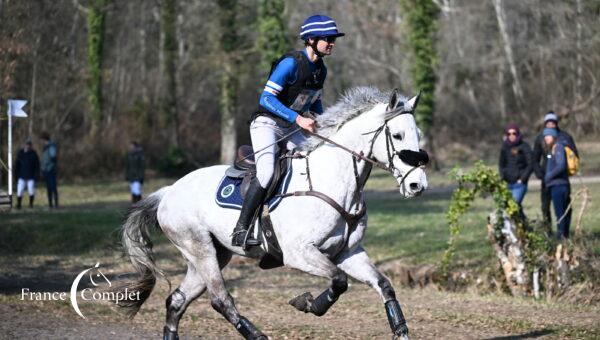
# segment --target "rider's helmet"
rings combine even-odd
[[[328,37],[340,37],[346,34],[338,31],[336,23],[331,17],[323,15],[313,15],[306,19],[300,28],[300,39],[306,41],[311,38]]]

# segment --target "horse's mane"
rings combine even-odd
[[[375,105],[388,102],[390,97],[390,91],[383,91],[371,86],[363,86],[349,89],[345,91],[340,99],[334,105],[330,107],[321,115],[317,117],[318,133],[324,136],[330,136],[337,132],[342,125],[363,113],[372,109]],[[299,148],[306,151],[313,150],[322,140],[314,136],[308,138]]]

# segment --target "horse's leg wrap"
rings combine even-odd
[[[239,316],[239,321],[235,325],[235,327],[242,336],[246,339],[268,339],[266,335],[265,335],[252,324],[249,320],[242,316]]]
[[[247,319],[238,313],[235,307],[233,300],[228,293],[226,299],[220,299],[216,297],[211,298],[211,304],[214,309],[225,317],[230,322],[234,325],[237,331],[246,339],[269,339]]]
[[[163,332],[163,340],[179,340],[179,338],[177,332],[178,331],[172,331],[166,326],[165,325]]]
[[[164,340],[178,340],[177,328],[182,313],[181,312],[186,300],[185,294],[178,288],[166,299],[166,307],[167,311],[166,316],[166,325],[164,328]]]
[[[408,334],[408,328],[400,306],[397,300],[393,299],[386,302],[385,305],[386,312],[391,329],[394,335],[400,336]]]
[[[331,287],[326,290],[315,299],[309,291],[289,301],[289,303],[297,309],[306,313],[310,312],[318,316],[324,315],[332,305],[336,302],[340,295],[346,291],[348,287],[346,274],[340,273],[333,277]]]

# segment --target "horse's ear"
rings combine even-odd
[[[419,93],[410,99],[407,103],[407,108],[413,111],[415,110],[417,106],[421,95],[421,91],[419,91]]]
[[[392,91],[387,109],[387,111],[393,110],[399,106],[404,104],[400,99],[399,101],[400,97],[399,90],[396,88],[392,90]]]

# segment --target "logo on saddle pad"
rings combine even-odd
[[[231,184],[224,186],[221,191],[221,195],[223,198],[227,198],[231,196],[234,192],[235,186],[234,184]]]

